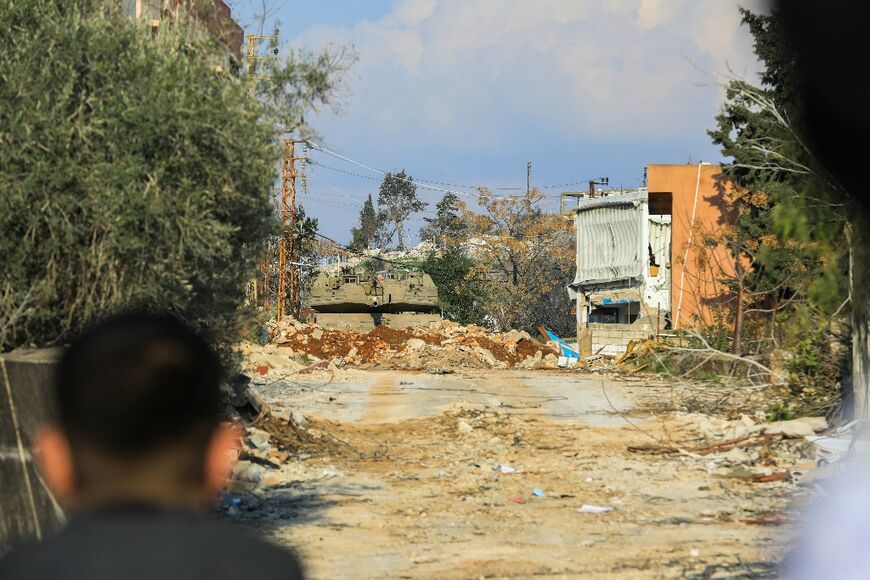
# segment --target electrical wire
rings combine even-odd
[[[394,178],[410,183],[422,188],[446,193],[450,193],[468,197],[479,198],[481,193],[473,193],[437,187],[439,185],[444,185],[450,187],[458,187],[470,189],[483,189],[484,186],[461,185],[431,180],[421,179],[401,178],[392,173]],[[387,175],[389,172],[368,165],[341,154],[325,146],[309,141],[307,143],[309,147],[336,158],[381,175]],[[363,175],[336,168],[311,160],[311,163],[331,170],[371,180],[377,181],[377,178]],[[580,180],[561,184],[540,186],[536,189],[556,189],[584,183],[584,180]],[[500,188],[487,188],[495,191],[521,191],[525,188],[498,187]],[[501,199],[519,196],[492,196]]]
[[[308,142],[309,147],[352,164],[381,175],[387,175],[388,172],[367,165],[349,158],[318,144]],[[393,174],[394,178],[405,182],[414,184],[421,188],[434,190],[446,193],[451,193],[468,197],[478,198],[479,194],[441,188],[433,185],[429,185],[419,180],[416,181],[408,178],[403,178]]]
[[[381,179],[376,177],[352,172],[338,168],[326,165],[320,162],[313,159],[309,159],[308,162],[309,165],[313,165],[337,172],[369,180],[376,181],[381,181]]]

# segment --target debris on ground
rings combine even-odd
[[[492,332],[475,325],[464,326],[445,320],[430,323],[427,327],[411,327],[400,329],[380,326],[367,333],[322,328],[315,324],[303,323],[291,318],[286,318],[280,322],[272,321],[266,326],[267,342],[264,346],[245,342],[240,346],[241,354],[249,364],[248,372],[280,378],[320,367],[324,368],[350,366],[361,368],[423,370],[435,374],[442,374],[456,368],[519,368],[523,369],[556,368],[559,358],[556,349],[540,342],[524,331]]]
[[[266,345],[242,344],[247,380],[234,383],[236,412],[247,425],[238,461],[218,508],[233,521],[258,528],[276,542],[299,547],[318,577],[351,575],[374,565],[371,553],[386,554],[372,576],[445,577],[516,576],[590,574],[594,577],[730,577],[706,574],[711,570],[771,574],[789,540],[795,517],[792,502],[815,492],[817,482],[836,473],[829,464],[852,435],[848,428],[832,429],[822,416],[768,422],[759,390],[711,390],[705,385],[634,375],[627,362],[647,347],[638,342],[623,359],[596,354],[572,368],[609,370],[610,381],[561,371],[546,375],[505,370],[557,367],[560,351],[519,331],[496,333],[443,321],[426,328],[378,328],[368,333],[332,330],[291,320],[267,326]],[[655,406],[631,407],[642,416],[626,415],[610,401],[631,390],[633,401],[667,402],[678,388],[691,389],[699,403],[692,412],[674,407],[651,413]],[[566,392],[601,398],[606,420],[597,423],[567,402]],[[538,547],[531,556],[523,537],[534,533]],[[460,378],[436,376],[456,372]]]
[[[581,513],[593,513],[595,514],[600,513],[605,513],[613,510],[613,507],[600,506],[585,504],[583,504],[577,511]]]
[[[596,426],[549,417],[533,408],[517,409],[494,402],[472,403],[460,400],[428,416],[379,423],[327,420],[311,415],[308,407],[289,412],[257,418],[247,430],[242,460],[220,505],[231,519],[265,532],[274,541],[300,548],[318,577],[350,575],[365,566],[384,566],[368,574],[416,577],[468,577],[450,572],[458,566],[476,576],[589,575],[596,577],[684,577],[741,562],[744,570],[761,570],[775,562],[779,548],[789,541],[789,498],[802,489],[801,474],[813,463],[811,447],[803,437],[791,437],[801,428],[764,430],[764,424],[748,417],[731,420],[678,413],[654,423]],[[397,384],[429,380],[429,375],[407,373]],[[534,557],[529,556],[524,538],[533,533],[538,543]],[[373,396],[372,404],[390,405],[393,397],[410,395]],[[469,374],[494,376],[500,371],[478,370]],[[372,562],[372,551],[389,556]],[[745,441],[733,440],[746,428]],[[805,425],[822,426],[817,419]]]

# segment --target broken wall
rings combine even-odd
[[[671,223],[670,216],[649,216],[649,201],[646,189],[632,192],[613,194],[591,199],[580,199],[574,211],[577,243],[576,274],[570,289],[574,291],[580,305],[577,311],[578,342],[585,341],[585,346],[577,344],[581,353],[589,349],[612,354],[623,352],[630,340],[647,338],[664,326],[664,319],[670,308]],[[609,316],[614,319],[605,321],[600,319]]]
[[[721,236],[722,232],[730,223],[726,208],[726,197],[732,188],[730,181],[725,177],[720,166],[703,163],[697,164],[649,164],[647,173],[650,198],[656,197],[669,198],[672,224],[671,275],[670,293],[671,317],[675,328],[691,329],[713,323],[717,310],[723,307],[727,290],[721,284],[721,279],[734,274],[733,260],[725,245],[711,246],[704,243],[705,238]]]

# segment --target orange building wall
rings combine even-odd
[[[720,165],[702,164],[649,164],[647,171],[647,178],[651,213],[655,213],[670,193],[671,201],[672,229],[671,290],[671,317],[675,328],[689,329],[713,323],[727,308],[728,293],[721,283],[721,279],[734,273],[733,260],[725,247],[701,248],[706,234],[717,234],[728,224],[724,196],[731,188],[731,183],[723,176]]]

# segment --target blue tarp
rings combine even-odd
[[[551,330],[549,328],[543,327],[543,329],[550,340],[557,342],[560,346],[562,356],[573,358],[579,358],[579,352],[559,337]]]

